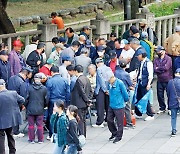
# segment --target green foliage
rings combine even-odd
[[[151,12],[155,14],[155,17],[165,16],[168,15],[172,15],[174,13],[174,9],[180,7],[180,2],[174,2],[172,3],[163,3],[159,5],[155,4],[154,4],[149,7],[150,11]]]

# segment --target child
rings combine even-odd
[[[53,140],[55,140],[55,148],[53,153],[56,154],[63,154],[67,143],[66,138],[67,132],[68,120],[65,113],[64,112],[64,102],[61,100],[59,100],[55,102],[53,110],[53,113],[50,120],[51,125],[53,134]]]
[[[78,108],[76,106],[72,105],[70,105],[67,109],[67,115],[69,119],[69,124],[67,132],[67,139],[68,147],[67,154],[77,154],[77,150],[79,154],[83,151],[82,150],[79,143],[78,134],[78,130],[79,130],[77,121],[79,121],[78,115],[77,114]]]

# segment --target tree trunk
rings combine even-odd
[[[7,5],[7,0],[0,0],[0,13],[1,11],[0,16],[0,34],[2,34],[15,33],[15,29],[5,10]]]
[[[139,9],[139,0],[131,0],[131,17],[132,19],[136,19],[136,13],[138,13]]]

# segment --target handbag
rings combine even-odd
[[[173,85],[175,92],[176,97],[179,104],[180,107],[180,98],[177,94],[176,87],[175,89],[174,79],[173,81]]]

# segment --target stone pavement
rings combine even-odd
[[[180,134],[179,132],[175,138],[170,136],[171,133],[170,116],[166,113],[155,116],[155,120],[151,121],[143,121],[143,119],[138,119],[137,124],[135,129],[124,130],[124,134],[122,139],[119,143],[115,144],[107,140],[111,135],[107,127],[103,128],[93,128],[89,126],[89,120],[87,120],[87,143],[83,149],[83,154],[155,154],[153,153],[162,154],[169,154],[173,153],[180,154]],[[28,140],[27,135],[23,138],[16,139],[17,154],[51,154],[53,150],[54,145],[47,140],[42,144],[30,144],[26,141]],[[154,93],[154,106],[157,112],[158,107],[156,95]],[[93,117],[93,122],[95,122],[95,117]],[[177,123],[180,122],[178,118]],[[180,125],[178,125],[179,130],[180,129]],[[45,133],[45,138],[47,135]]]

